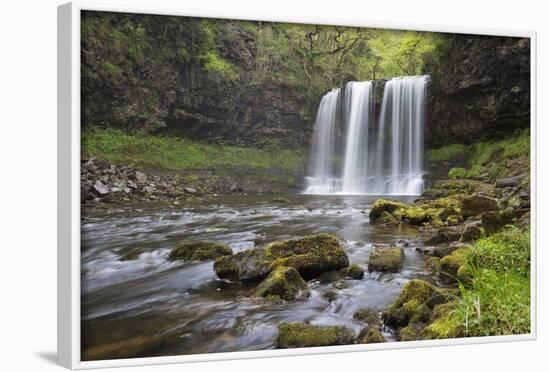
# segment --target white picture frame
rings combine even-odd
[[[531,333],[523,335],[467,338],[357,345],[319,347],[295,349],[235,352],[93,361],[81,361],[80,352],[80,169],[80,16],[82,10],[105,11],[184,16],[315,24],[370,27],[392,29],[407,29],[425,31],[523,37],[531,39],[531,179],[536,180],[536,33],[531,31],[495,30],[443,27],[402,23],[396,24],[370,21],[362,19],[326,19],[297,16],[292,17],[241,11],[230,14],[207,10],[195,10],[184,6],[156,7],[130,6],[111,3],[101,4],[77,1],[59,6],[58,11],[58,361],[60,365],[72,369],[83,369],[208,361],[285,356],[354,352],[438,346],[533,340],[537,338],[536,295],[536,224],[537,214],[536,205],[537,195],[536,182],[531,183],[533,200],[531,214],[532,221],[531,238]]]

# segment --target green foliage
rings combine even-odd
[[[470,159],[470,164],[472,167],[477,166],[486,166],[489,162],[504,159],[516,158],[522,156],[530,156],[530,135],[529,131],[522,131],[516,135],[499,141],[480,142],[473,145],[472,148],[472,155]]]
[[[452,144],[436,149],[429,150],[426,154],[426,160],[430,162],[442,162],[452,160],[463,157],[467,156],[468,152],[468,146],[461,144]]]
[[[514,272],[524,276],[528,276],[530,271],[530,230],[523,230],[513,227],[509,227],[498,233],[478,241],[473,248],[469,259],[474,267],[492,269],[499,273],[510,272]]]
[[[530,329],[530,232],[513,227],[509,227],[501,232],[480,240],[475,244],[468,258],[468,275],[470,279],[467,287],[460,285],[461,296],[456,298],[454,304],[453,317],[454,321],[462,326],[467,336],[481,336],[529,333]]]
[[[201,56],[201,58],[203,61],[205,71],[212,73],[216,73],[221,75],[228,80],[232,81],[237,80],[239,76],[234,66],[220,58],[215,51],[208,51],[207,53]]]
[[[127,163],[147,167],[154,167],[171,170],[194,169],[217,169],[236,168],[259,169],[279,169],[286,172],[297,172],[303,168],[306,156],[304,152],[291,150],[266,148],[261,150],[256,148],[197,143],[189,140],[175,137],[165,137],[149,135],[129,134],[116,129],[103,130],[97,129],[83,132],[82,139],[82,153],[107,160],[113,163]]]
[[[451,179],[461,179],[466,178],[467,174],[467,170],[464,168],[458,167],[454,167],[456,168],[452,168],[448,173],[448,178]]]

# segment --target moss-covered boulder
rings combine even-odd
[[[322,299],[330,303],[334,301],[338,296],[338,292],[334,290],[331,289],[323,293],[321,296]]]
[[[334,270],[338,270],[349,266],[349,260],[339,239],[332,235],[326,234],[319,234],[296,239],[274,242],[265,247],[265,256],[273,261],[273,267],[280,266],[294,267],[300,274],[303,278],[310,279],[324,272]]]
[[[499,210],[499,207],[497,199],[482,195],[470,195],[462,198],[462,206],[461,210],[464,217],[468,217],[480,215],[482,213],[490,211],[495,211]]]
[[[398,201],[382,199],[378,199],[373,205],[369,214],[370,222],[373,223],[382,223],[393,222],[400,219],[402,213],[408,206]]]
[[[299,292],[299,291],[307,286],[306,282],[302,279],[296,269],[292,267],[288,267],[280,266],[273,270],[268,276],[268,277],[261,282],[256,291],[256,296],[262,297],[266,297],[274,295],[286,300],[293,300]]]
[[[437,289],[432,285],[424,281],[415,279],[408,282],[404,285],[401,293],[396,301],[390,306],[384,310],[382,317],[385,324],[394,327],[405,327],[411,322],[425,322],[429,320],[431,315],[431,308],[437,304],[442,303],[447,299],[445,293]]]
[[[169,259],[174,260],[180,260],[199,261],[212,260],[222,256],[228,256],[233,254],[232,249],[225,244],[217,242],[207,241],[194,241],[190,242],[184,242],[172,249],[169,255]]]
[[[364,276],[364,271],[362,267],[356,264],[353,264],[348,267],[344,268],[339,271],[340,275],[344,277],[358,280],[362,279]]]
[[[342,326],[324,327],[298,322],[288,323],[284,322],[279,325],[278,330],[278,334],[276,343],[278,348],[289,348],[312,347],[322,346],[345,345],[354,343],[355,333],[351,330]]]
[[[421,331],[421,339],[427,340],[428,339],[436,339],[455,338],[463,336],[463,328],[460,323],[453,314],[454,307],[452,302],[436,305],[434,308],[432,318],[427,326]]]
[[[469,248],[459,248],[453,252],[453,253],[442,258],[440,262],[440,278],[445,281],[450,282],[462,281],[467,273],[466,267],[467,263],[467,258],[472,249]]]
[[[475,220],[477,221],[471,221],[466,223],[464,227],[463,231],[460,237],[460,242],[473,242],[479,239],[483,236],[483,227],[481,221]]]
[[[414,225],[422,225],[423,223],[428,221],[428,215],[425,209],[421,207],[411,207],[404,210],[402,214],[402,218],[406,223]]]
[[[399,341],[415,341],[421,339],[421,335],[423,331],[426,326],[426,323],[418,322],[412,322],[404,327],[399,329],[398,336]]]
[[[509,210],[504,210],[502,211],[495,211],[482,213],[481,218],[481,224],[485,231],[489,234],[493,234],[503,229],[507,225],[515,224],[516,218],[515,214]]]
[[[373,310],[368,308],[358,309],[353,315],[353,318],[358,321],[367,324],[370,328],[374,327],[379,329],[382,325],[381,320],[377,313]]]
[[[377,343],[381,343],[386,342],[386,340],[378,328],[370,327],[365,327],[360,333],[358,337],[358,343],[365,344]]]
[[[439,273],[441,264],[440,263],[440,258],[436,257],[430,257],[429,259],[425,261],[424,265],[424,269],[431,274],[435,275]]]
[[[259,281],[265,278],[273,268],[273,260],[265,255],[264,249],[258,248],[242,251],[230,256],[223,256],[216,259],[214,263],[214,269],[218,277],[222,279],[226,279],[236,281]]]
[[[349,260],[339,239],[334,236],[326,234],[319,234],[297,239],[273,242],[262,248],[256,248],[238,253],[227,257],[219,257],[214,264],[214,269],[220,278],[238,281],[259,281],[266,277],[271,271],[280,266],[295,268],[303,278],[310,279],[324,272],[341,269],[349,266]]]
[[[379,246],[374,248],[374,249],[369,256],[368,264],[368,268],[369,272],[379,271],[382,272],[397,272],[401,270],[403,264],[404,254],[403,248],[394,246]]]

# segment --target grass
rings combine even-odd
[[[523,334],[530,332],[530,234],[529,229],[523,230],[513,227],[509,227],[501,232],[480,240],[474,246],[468,258],[470,282],[467,286],[460,284],[461,295],[455,299],[454,308],[451,313],[453,321],[463,329],[466,336],[477,336]]]
[[[468,148],[466,145],[460,144],[452,144],[436,149],[429,150],[426,154],[426,160],[430,162],[442,162],[452,160],[461,157],[467,156]]]
[[[171,170],[221,170],[225,169],[280,170],[284,172],[298,172],[303,168],[306,158],[305,152],[294,150],[282,149],[274,146],[264,149],[228,145],[199,143],[194,141],[177,137],[168,137],[148,135],[130,134],[118,130],[108,129],[95,129],[82,132],[82,153],[89,156],[95,156],[115,164],[130,164],[138,167]]]
[[[496,141],[477,142],[469,146],[457,144],[453,144],[436,149],[430,150],[426,153],[426,159],[430,162],[445,162],[451,160],[462,160],[467,161],[468,169],[464,168],[453,168],[449,170],[448,176],[450,179],[463,178],[470,178],[475,179],[481,176],[485,171],[492,180],[508,176],[510,172],[506,162],[510,159],[530,156],[530,134],[528,130],[523,130],[508,138],[502,140]]]

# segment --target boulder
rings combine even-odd
[[[449,255],[442,258],[440,262],[440,278],[447,282],[455,282],[459,281],[462,282],[466,279],[465,275],[466,273],[467,257],[472,250],[469,248],[459,248]]]
[[[218,257],[214,263],[214,269],[218,277],[222,279],[226,279],[234,281],[259,281],[263,279],[269,274],[272,269],[273,264],[273,260],[265,255],[264,249],[260,248],[255,248],[239,252],[230,256],[226,256]]]
[[[392,305],[385,309],[382,315],[382,319],[386,325],[394,327],[404,327],[411,323],[428,321],[431,315],[431,308],[437,304],[445,302],[447,297],[443,292],[437,289],[432,285],[422,280],[415,279],[408,282],[404,285],[401,293],[396,301]]]
[[[422,332],[425,328],[427,324],[420,322],[414,322],[400,329],[398,333],[398,337],[399,341],[413,341],[420,340]]]
[[[207,241],[195,241],[191,242],[185,242],[173,248],[169,255],[169,259],[174,260],[182,260],[199,261],[212,260],[222,256],[228,256],[233,254],[232,249],[225,244],[217,242]]]
[[[372,205],[369,215],[370,223],[380,223],[379,218],[382,217],[383,212],[387,212],[385,215],[385,219],[389,219],[390,215],[392,218],[392,220],[401,218],[401,212],[407,208],[407,206],[399,201],[379,199]]]
[[[278,334],[276,342],[278,348],[289,348],[310,347],[353,344],[355,336],[354,332],[347,328],[340,326],[325,327],[298,322],[288,323],[283,321],[278,328]]]
[[[377,343],[381,343],[386,342],[386,340],[378,328],[370,327],[365,327],[360,333],[358,337],[358,343],[365,344]]]
[[[375,247],[369,256],[368,264],[368,268],[369,272],[377,271],[384,272],[397,272],[401,270],[403,264],[404,254],[403,248],[394,246],[387,247],[383,246],[381,247]]]
[[[433,256],[437,257],[442,258],[453,253],[456,250],[460,248],[466,248],[472,246],[468,243],[464,242],[454,241],[449,245],[443,244],[438,246],[434,248],[432,252]]]
[[[137,170],[134,174],[134,177],[138,184],[145,184],[147,181],[147,176],[145,173],[138,171]]]
[[[499,207],[497,199],[492,198],[487,196],[479,195],[472,195],[466,196],[462,199],[462,208],[461,210],[462,214],[465,218],[479,215],[482,213],[490,211],[498,211]]]
[[[349,266],[349,260],[338,238],[327,234],[319,234],[297,239],[273,242],[262,248],[256,248],[238,253],[229,257],[221,257],[215,260],[214,268],[219,278],[241,281],[255,281],[262,280],[275,268],[281,266],[295,268],[303,278],[310,279],[327,271],[338,270]]]
[[[422,225],[423,223],[428,221],[428,216],[426,212],[423,208],[419,207],[411,207],[406,209],[405,209],[402,214],[402,219],[407,223],[414,225]]]
[[[102,182],[100,181],[96,181],[93,186],[92,188],[92,192],[96,195],[99,196],[103,196],[109,194],[110,192],[109,188]]]
[[[329,303],[332,302],[337,298],[338,294],[335,290],[329,290],[325,292],[321,295],[321,298]]]
[[[506,210],[498,212],[496,211],[482,213],[481,218],[481,222],[482,226],[488,234],[492,234],[498,232],[507,225],[513,224],[516,219],[515,214],[511,211]]]
[[[274,296],[278,296],[282,299],[287,300],[293,300],[302,288],[303,290],[307,285],[305,281],[300,276],[296,269],[292,267],[286,267],[280,266],[275,269],[261,282],[256,291],[256,296],[263,297]]]
[[[521,181],[527,176],[527,173],[526,173],[515,176],[496,180],[495,185],[496,188],[517,187],[516,186],[520,185]]]
[[[478,220],[474,220],[476,221],[471,221],[466,223],[464,227],[464,229],[460,237],[460,241],[463,242],[471,242],[475,241],[479,239],[483,236],[482,227],[482,222]]]
[[[364,323],[366,323],[370,328],[374,327],[377,328],[381,328],[382,324],[380,319],[378,315],[375,311],[368,308],[362,308],[364,309],[360,309],[353,314],[353,318],[358,321]]]
[[[452,302],[447,302],[447,303],[436,305],[433,310],[433,314],[429,324],[422,330],[421,339],[425,340],[430,339],[441,339],[462,337],[464,335],[462,325],[453,316],[454,306]]]
[[[364,276],[364,271],[360,266],[356,264],[353,264],[348,267],[342,269],[338,272],[344,277],[359,280],[363,278]]]

